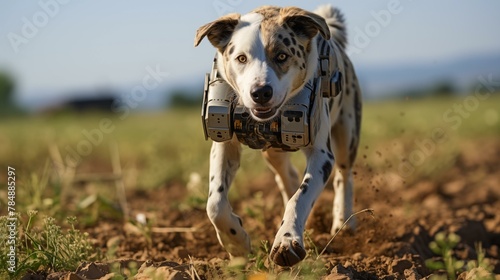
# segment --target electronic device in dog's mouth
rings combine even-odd
[[[239,103],[235,92],[217,73],[215,58],[210,75],[207,73],[205,77],[204,94],[202,108],[202,120],[205,137],[217,142],[229,141],[235,133],[240,142],[254,149],[260,149],[277,148],[288,151],[295,151],[300,148],[312,145],[319,126],[320,113],[323,107],[323,98],[325,94],[322,89],[322,79],[327,77],[320,77],[306,84],[302,90],[284,104],[276,117],[263,123],[253,119],[248,109]],[[338,95],[341,90],[341,72],[337,71],[334,75],[326,75],[333,83],[333,87],[329,89],[327,94]]]

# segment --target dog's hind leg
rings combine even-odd
[[[343,224],[353,212],[353,179],[352,168],[356,155],[358,144],[359,132],[355,129],[356,125],[351,112],[340,116],[337,122],[332,128],[331,134],[333,139],[333,150],[337,160],[335,166],[333,185],[335,196],[333,204],[333,220],[331,232],[333,234],[340,230]],[[354,216],[349,221],[347,225],[353,231],[356,226],[356,220]]]
[[[269,149],[262,152],[269,166],[275,175],[275,180],[280,190],[285,206],[290,198],[296,191],[299,186],[299,179],[297,171],[291,163],[289,157],[289,153],[280,150],[274,149]]]
[[[208,216],[216,230],[219,241],[231,256],[246,256],[251,250],[250,240],[248,235],[242,226],[241,218],[234,214],[228,200],[228,192],[232,181],[240,164],[240,160],[241,146],[235,137],[230,141],[221,143],[213,142],[210,158],[210,175],[209,192],[207,204],[207,212]]]

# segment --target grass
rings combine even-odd
[[[110,170],[108,142],[117,141],[124,169],[137,171],[136,187],[148,189],[157,187],[166,181],[177,180],[186,183],[192,172],[200,173],[203,182],[207,179],[210,142],[204,140],[198,108],[157,113],[144,113],[130,116],[124,120],[112,115],[82,115],[42,116],[0,120],[0,157],[5,165],[20,166],[23,174],[42,174],[49,158],[48,149],[49,144],[54,144],[60,149],[63,158],[71,156],[70,150],[76,150],[78,144],[87,140],[83,132],[97,130],[102,119],[107,118],[112,122],[113,132],[103,134],[102,141],[92,147],[92,151],[88,156],[84,156],[79,169],[85,172]],[[465,98],[445,99],[402,100],[370,103],[364,104],[360,157],[367,153],[376,162],[375,152],[378,150],[387,157],[409,157],[412,150],[418,150],[417,140],[423,141],[427,139],[434,141],[433,131],[437,128],[445,130],[446,144],[436,144],[436,158],[443,154],[452,156],[461,141],[483,137],[494,137],[500,135],[499,107],[500,103],[500,96],[496,95],[479,104],[475,111],[470,111],[468,118],[462,118],[459,127],[451,127],[457,123],[446,121],[442,115],[448,110],[452,110],[454,105],[463,103]],[[236,185],[244,182],[267,169],[258,151],[244,149],[242,159],[242,168],[246,177],[237,176]],[[294,158],[302,166],[300,153],[295,153]],[[368,151],[363,150],[368,145]]]
[[[444,273],[432,275],[430,280],[447,280],[445,279],[455,280],[458,274],[465,271],[467,275],[466,279],[491,280],[496,279],[492,272],[493,268],[485,258],[485,254],[484,250],[480,244],[476,244],[477,260],[468,262],[467,265],[464,261],[456,259],[453,254],[453,250],[460,241],[460,237],[453,233],[446,234],[445,232],[440,232],[435,235],[435,240],[429,244],[430,249],[441,258],[437,260],[433,259],[428,259],[425,264],[430,270]]]
[[[94,174],[112,171],[109,144],[117,143],[123,170],[126,175],[123,180],[127,189],[153,190],[173,181],[186,184],[196,178],[196,194],[179,205],[203,209],[207,190],[210,142],[204,140],[199,108],[163,112],[133,114],[122,120],[117,115],[93,114],[78,115],[74,114],[31,116],[0,120],[0,165],[16,167],[17,183],[16,209],[19,214],[36,209],[42,216],[55,217],[48,222],[52,227],[42,228],[40,233],[34,233],[29,217],[21,216],[26,231],[33,238],[26,241],[33,246],[41,246],[44,250],[30,252],[50,260],[56,248],[49,252],[50,241],[42,238],[44,232],[51,230],[62,236],[77,234],[73,225],[65,225],[66,231],[57,225],[63,225],[66,215],[77,215],[84,224],[91,224],[101,215],[113,213],[111,200],[115,200],[113,188],[102,188],[98,182],[94,187],[95,193],[72,192],[69,202],[60,202],[64,184],[57,175],[49,154],[49,146],[58,147],[65,163],[70,165],[71,151],[90,143],[88,155],[83,155],[75,171],[80,174]],[[500,95],[496,94],[472,107],[466,97],[399,100],[365,103],[364,107],[361,143],[357,162],[359,166],[402,176],[409,184],[415,178],[432,177],[455,162],[461,144],[470,140],[500,137]],[[258,196],[238,187],[246,184],[258,175],[269,171],[259,152],[244,147],[240,169],[229,196]],[[266,209],[263,204],[261,209],[246,209],[248,215],[260,219]],[[255,257],[255,271],[261,271],[266,247],[263,243],[263,255]],[[57,264],[57,257],[42,267],[53,270],[68,269]],[[304,168],[305,162],[301,153],[294,153],[292,159],[300,168]],[[6,171],[0,174],[0,190],[6,189]],[[0,191],[0,205],[6,205],[6,193]],[[107,217],[111,219],[120,219],[118,212]],[[454,111],[458,105],[466,109],[460,113]],[[108,122],[105,131],[101,130],[103,120]],[[411,172],[402,174],[402,168],[410,168]],[[308,271],[303,266],[300,271]]]
[[[29,211],[26,224],[23,222],[27,219],[18,214],[16,227],[22,229],[22,234],[17,236],[16,242],[16,262],[15,271],[8,271],[7,258],[9,251],[7,244],[0,244],[0,257],[1,261],[0,266],[1,270],[9,273],[0,272],[0,276],[4,279],[9,277],[16,278],[28,272],[35,272],[41,274],[45,274],[56,271],[70,271],[74,270],[84,261],[96,260],[101,258],[100,252],[95,250],[91,243],[87,233],[81,232],[74,227],[77,221],[75,217],[70,217],[66,220],[69,225],[69,229],[63,231],[53,217],[44,217],[40,227],[35,226],[37,215],[37,211]],[[3,236],[9,236],[6,230],[8,222],[7,216],[0,216],[0,222],[1,226],[0,233]],[[4,238],[0,243],[5,243]]]

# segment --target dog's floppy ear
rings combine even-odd
[[[239,22],[241,15],[239,14],[233,13],[222,17],[199,28],[196,33],[194,46],[198,46],[202,39],[206,36],[214,47],[218,48],[221,51],[223,51],[224,47],[228,44],[232,34],[236,26]]]
[[[281,23],[286,24],[295,32],[306,37],[311,38],[315,36],[319,32],[324,39],[328,40],[331,36],[329,28],[324,18],[314,13],[295,7],[288,7],[281,9],[280,14]]]

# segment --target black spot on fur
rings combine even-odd
[[[283,39],[283,36],[280,34],[278,34],[278,39]]]
[[[310,177],[309,177],[305,179],[304,178],[304,183],[307,184],[310,182]]]
[[[349,150],[352,151],[355,149],[355,138],[353,137],[352,136],[351,141],[349,146]]]
[[[323,149],[321,149],[321,152],[324,154],[327,152]]]
[[[332,163],[330,161],[326,161],[323,165],[322,167],[323,175],[323,181],[325,184],[328,179],[332,170]]]
[[[302,66],[304,70],[306,67],[305,61],[303,64],[302,62]]]
[[[215,177],[213,176],[211,176],[210,181],[212,182],[213,181]]]
[[[340,116],[343,116],[343,109],[341,109],[340,112]]]
[[[230,231],[230,232],[232,235],[236,235],[237,234],[236,230],[231,228]]]
[[[340,167],[340,168],[345,170],[347,168],[345,164],[341,164]]]
[[[297,43],[296,39],[295,39],[293,35],[291,38],[293,45],[296,45]]]
[[[327,143],[326,143],[328,151],[331,151],[331,142],[330,135],[327,139]]]
[[[221,193],[224,191],[224,186],[221,185],[218,189],[218,192]]]
[[[291,233],[287,232],[283,235],[286,237],[291,237]]]
[[[238,219],[240,226],[243,226],[242,219],[238,217]]]
[[[292,47],[291,46],[290,51],[292,54],[293,55],[297,54],[296,53],[296,51],[294,47]]]
[[[328,154],[327,152],[327,156],[332,160],[334,160],[334,156],[333,153],[329,152]]]
[[[233,54],[235,46],[234,48],[234,45],[230,47],[228,51],[228,54],[231,55]]]
[[[284,40],[283,38],[283,44],[284,42],[285,46],[288,46],[286,47],[290,46],[291,42],[289,38],[285,38]]]
[[[210,191],[208,195],[208,197],[211,197],[212,193],[212,191]]]
[[[282,220],[280,226],[282,226],[284,224],[284,220]]]
[[[297,56],[298,58],[302,58],[302,56],[300,52],[297,52]]]
[[[305,49],[303,45],[299,45],[299,49],[303,52],[305,51]]]
[[[307,183],[303,183],[300,187],[301,191],[302,189],[302,194],[305,194],[307,192],[308,188],[309,187]]]

